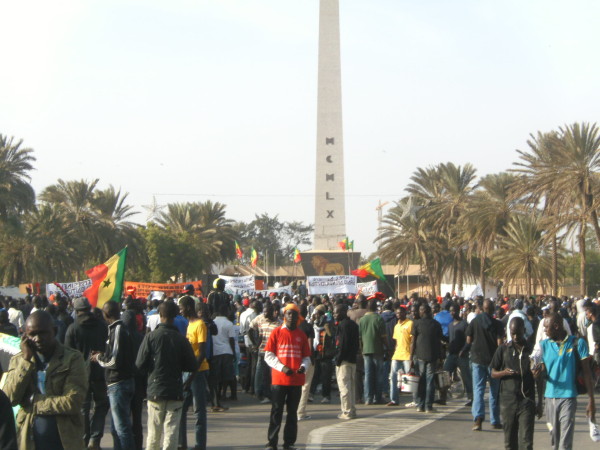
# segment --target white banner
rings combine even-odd
[[[307,281],[308,291],[310,295],[327,294],[357,294],[357,277],[353,275],[341,275],[339,276],[311,276],[307,277]]]
[[[86,289],[92,285],[91,279],[87,279],[87,280],[75,282],[58,283],[67,293],[71,298],[81,297]],[[53,283],[49,284],[46,284],[46,295],[49,296],[58,292],[63,293],[61,289]]]
[[[239,291],[254,291],[255,287],[255,276],[253,275],[236,277],[230,276],[219,275],[219,277],[225,281],[225,291],[234,295]]]
[[[357,283],[357,294],[362,294],[368,297],[369,296],[374,295],[377,291],[378,286],[377,285],[377,280],[374,280],[374,281],[362,283]]]

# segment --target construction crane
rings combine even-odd
[[[376,208],[375,209],[378,213],[378,233],[380,229],[381,229],[383,216],[383,207],[390,203],[387,201],[382,203],[380,199],[379,202]]]

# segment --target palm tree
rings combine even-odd
[[[551,276],[551,257],[549,253],[550,249],[548,242],[542,235],[542,229],[536,216],[528,215],[515,215],[505,229],[506,235],[499,238],[497,249],[492,252],[492,262],[491,269],[493,274],[504,280],[507,285],[517,285],[520,281],[525,280],[525,290],[528,296],[532,295],[534,283],[544,284]]]
[[[36,160],[33,154],[33,150],[29,148],[21,148],[22,140],[15,142],[13,137],[9,138],[0,134],[0,219],[6,220],[9,214],[30,210],[34,207],[35,201],[35,193],[29,182],[30,180],[29,171],[33,170],[32,162]]]
[[[449,263],[447,248],[447,243],[441,234],[434,232],[429,223],[423,219],[425,209],[408,208],[414,201],[409,197],[405,197],[394,205],[384,217],[376,240],[380,243],[379,250],[381,257],[399,264],[407,264],[415,260],[420,261],[428,276],[433,296],[437,296],[437,290],[440,284],[442,276]]]
[[[587,294],[586,272],[585,235],[588,223],[592,225],[599,245],[600,245],[600,225],[598,221],[597,209],[600,204],[599,196],[600,188],[597,174],[600,167],[600,133],[596,124],[577,123],[559,128],[558,132],[545,134],[539,133],[529,141],[530,152],[518,151],[521,161],[514,164],[518,167],[514,171],[524,176],[534,202],[544,200],[547,223],[558,234],[563,227],[568,227],[572,232],[575,222],[577,225],[581,267],[580,284],[581,294]]]
[[[467,211],[461,217],[460,225],[470,244],[470,251],[475,251],[480,259],[480,271],[479,276],[481,288],[485,293],[486,285],[486,278],[487,258],[494,249],[499,237],[505,236],[505,227],[510,221],[516,207],[517,202],[510,196],[511,188],[519,177],[505,172],[490,174],[480,179],[478,187],[473,193],[467,206]]]

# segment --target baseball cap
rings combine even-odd
[[[193,285],[194,284],[186,284],[183,290],[183,292],[188,292],[195,289]]]

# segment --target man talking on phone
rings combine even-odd
[[[515,317],[510,320],[509,329],[511,341],[498,347],[491,362],[491,377],[500,380],[500,387],[499,400],[505,439],[505,449],[512,450],[533,449],[534,426],[536,406],[535,399],[535,378],[539,377],[540,367],[531,367],[530,360],[531,350],[528,346],[525,336],[525,321],[520,317]]]
[[[13,406],[20,405],[17,419],[20,449],[35,449],[54,450],[83,448],[84,422],[80,412],[88,386],[88,379],[82,354],[78,351],[64,346],[55,338],[54,320],[50,314],[39,309],[30,315],[25,324],[25,332],[21,339],[21,352],[11,358],[4,390]]]
[[[265,348],[265,361],[272,369],[272,376],[271,397],[272,405],[268,435],[267,449],[277,449],[279,432],[281,427],[284,406],[287,406],[286,424],[284,430],[284,449],[293,449],[297,436],[297,410],[300,400],[302,387],[305,381],[305,371],[311,366],[310,357],[311,353],[306,334],[297,327],[299,321],[304,319],[300,316],[298,306],[290,302],[284,309],[284,324],[272,331]]]

